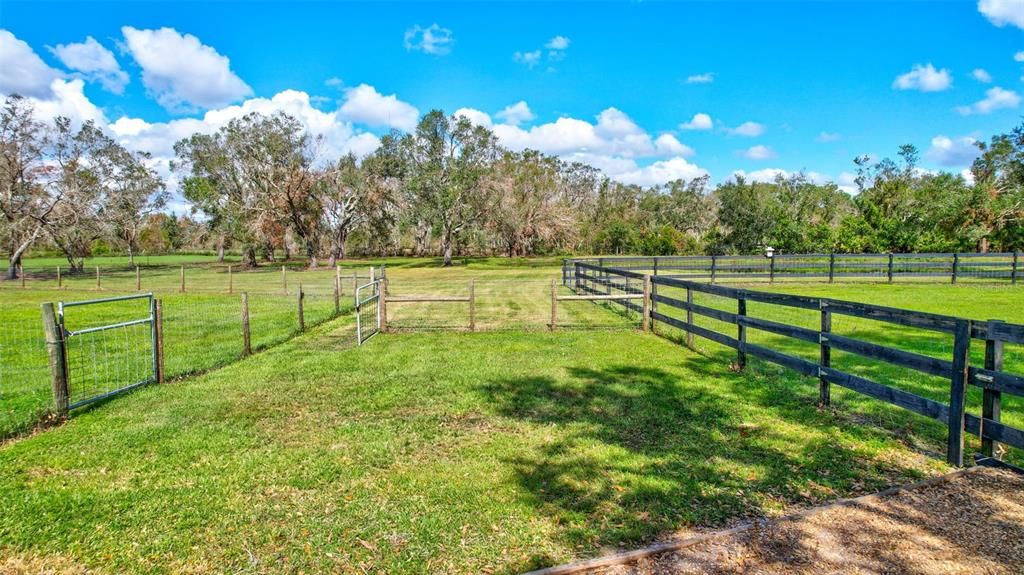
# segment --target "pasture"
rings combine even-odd
[[[742,373],[730,368],[736,352],[697,337],[691,351],[678,331],[658,324],[653,334],[638,331],[638,315],[609,303],[557,301],[558,331],[548,332],[553,280],[560,279],[560,260],[471,259],[445,270],[426,260],[384,260],[392,295],[464,295],[474,281],[476,334],[468,331],[465,303],[389,304],[390,332],[355,348],[350,283],[344,286],[342,314],[335,316],[332,294],[336,270],[300,271],[301,263],[249,272],[233,272],[229,294],[225,267],[209,261],[187,263],[185,293],[180,292],[180,260],[142,262],[143,290],[153,290],[164,302],[169,381],[74,411],[66,424],[19,438],[51,401],[45,361],[20,389],[0,379],[0,400],[10,440],[0,448],[0,554],[10,564],[71,571],[84,566],[103,572],[262,572],[514,573],[805,507],[943,473],[944,425],[835,386],[830,408],[817,408],[818,381],[754,358]],[[1018,285],[829,283],[756,284],[756,289],[835,298],[972,318],[1024,323],[1024,292]],[[21,348],[8,344],[1,359],[38,354],[39,302],[134,291],[136,272],[113,260],[98,292],[89,277],[69,279],[60,292],[47,285],[53,261],[32,267],[24,290],[17,283],[0,287],[0,321],[27,329]],[[952,342],[881,322],[843,317],[834,330],[928,355],[947,355]],[[939,400],[948,399],[948,382],[837,353],[845,369]],[[241,360],[239,291],[250,292],[256,355]],[[751,304],[750,314],[814,328],[818,315]],[[812,357],[818,348],[752,330],[749,341]],[[1024,404],[1009,395],[1003,399],[1003,422],[1024,427]],[[298,283],[309,293],[307,331],[299,332],[294,318]],[[1006,370],[1021,372],[1024,353],[1007,345]],[[369,262],[343,262],[341,276],[368,274]],[[118,321],[122,310],[102,312],[81,321]],[[971,388],[967,411],[980,411],[980,390]],[[701,305],[726,309],[728,302],[700,294]],[[981,361],[984,346],[973,346],[972,363]],[[980,448],[976,437],[967,436],[969,454]],[[1007,459],[1021,464],[1021,453],[1010,450]]]

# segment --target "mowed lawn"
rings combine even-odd
[[[71,570],[83,564],[100,572],[393,573],[512,573],[638,544],[678,532],[726,525],[746,517],[776,514],[788,508],[870,491],[946,470],[941,461],[908,449],[897,434],[815,407],[816,386],[809,380],[776,376],[761,369],[738,375],[716,358],[697,355],[665,339],[631,330],[476,333],[436,332],[380,335],[361,348],[350,348],[351,326],[341,319],[246,360],[195,378],[141,390],[76,415],[65,425],[0,447],[0,557],[0,571],[18,564]]]

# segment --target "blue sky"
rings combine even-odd
[[[777,170],[804,170],[848,186],[856,154],[894,155],[899,144],[914,143],[922,150],[924,168],[960,171],[970,164],[972,140],[1011,130],[1024,114],[1024,0],[919,2],[821,2],[383,3],[299,3],[23,2],[3,0],[0,17],[0,93],[28,92],[46,113],[98,120],[129,147],[151,152],[164,167],[174,140],[194,130],[210,130],[244,111],[285,109],[300,116],[312,130],[327,133],[328,153],[368,152],[388,126],[409,127],[417,114],[439,107],[491,125],[509,147],[532,147],[598,165],[620,180],[644,184],[707,173],[720,182],[739,170],[765,178]]]

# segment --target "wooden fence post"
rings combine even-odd
[[[747,335],[746,326],[743,322],[742,318],[746,317],[747,313],[747,299],[741,296],[737,300],[737,338],[738,342],[737,351],[737,366],[738,370],[744,369],[747,363],[746,350],[746,345]]]
[[[998,456],[995,444],[992,440],[984,437],[984,420],[999,422],[1001,418],[1001,391],[985,388],[983,394],[982,418],[979,433],[982,445],[982,453],[988,457]],[[998,324],[1003,323],[999,320],[989,320],[988,327],[989,336],[986,340],[985,349],[984,368],[993,371],[1002,371],[1004,364],[1003,341],[992,336]]]
[[[343,285],[341,279],[341,266],[336,264],[335,275],[335,282],[339,295],[343,295]]]
[[[229,265],[228,268],[228,294],[233,294],[233,266]]]
[[[23,264],[18,263],[18,269],[20,280],[20,287],[24,289],[26,286],[26,279]]]
[[[281,269],[282,275],[282,286],[283,294],[288,295],[287,273],[287,269],[285,265],[282,265]]]
[[[475,331],[476,325],[475,293],[475,280],[470,280],[469,287],[469,329],[471,332]]]
[[[184,264],[180,269],[180,292],[184,294],[186,290],[185,269]]]
[[[48,302],[41,305],[43,327],[48,351],[48,358],[51,374],[51,384],[54,401],[55,414],[61,418],[66,417],[68,412],[69,396],[66,351],[66,342],[64,336],[63,327],[57,318],[53,302]]]
[[[687,329],[685,338],[687,347],[693,349],[693,333]],[[692,288],[688,287],[686,288],[687,294],[687,300],[688,308],[693,305],[693,292]],[[691,325],[693,324],[693,309],[687,309],[687,323]]]
[[[957,281],[959,269],[959,254],[954,252],[953,257],[951,279],[951,283],[955,284]]]
[[[1013,253],[1013,257],[1011,273],[1011,283],[1016,285],[1018,277],[1018,272],[1019,252],[1015,251]]]
[[[828,281],[828,283],[834,283],[835,258],[835,254],[830,252],[829,258]]]
[[[555,280],[552,280],[551,287],[551,314],[549,328],[552,332],[556,330],[557,316],[557,293]]]
[[[136,291],[141,291],[141,277],[140,266],[136,265],[135,267],[136,283]]]
[[[57,266],[57,288],[60,289],[62,288],[62,283],[61,266]]]
[[[162,300],[156,299],[154,302],[154,339],[155,373],[156,382],[159,384],[164,382],[164,349]]]
[[[653,275],[657,276],[658,274],[658,268],[659,260],[658,256],[654,256],[653,259]]]
[[[353,290],[353,299],[354,305],[358,306],[358,295],[357,291],[358,287],[358,280],[357,271],[353,270],[352,274]]]
[[[334,285],[333,292],[334,314],[336,316],[340,315],[340,298],[339,285],[337,280]]]
[[[96,290],[100,290],[102,289],[101,282],[101,276],[100,267],[96,265],[95,269],[96,275]]]
[[[651,275],[645,275],[643,282],[642,316],[641,327],[643,331],[650,331],[651,285]]]
[[[246,357],[252,354],[250,326],[249,301],[247,292],[241,292],[241,314],[243,345],[243,357]]]
[[[381,283],[378,287],[378,297],[380,325],[379,329],[386,333],[388,330],[387,307],[387,295],[388,291],[387,286],[388,282],[386,278],[383,278]]]
[[[894,254],[889,251],[888,258],[887,279],[888,283],[893,283],[894,259]]]
[[[824,376],[822,370],[831,366],[831,349],[828,337],[832,328],[832,319],[831,312],[828,308],[828,302],[823,299],[819,301],[820,316],[819,355],[819,400],[818,405],[821,407],[826,407],[830,405],[830,383]]]
[[[298,285],[297,301],[297,305],[298,327],[300,332],[305,331],[304,310],[304,294],[302,286],[300,282]]]
[[[775,259],[773,256],[769,258],[769,278],[770,284],[774,283],[775,275]]]
[[[713,285],[716,281],[717,269],[717,256],[712,254],[711,259],[711,282]]]
[[[971,321],[957,318],[954,330],[954,341],[949,408],[947,454],[947,461],[952,465],[959,467],[963,465],[964,435],[966,390],[968,380],[970,337],[970,331]]]

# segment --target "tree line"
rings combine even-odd
[[[847,252],[1007,251],[1024,249],[1024,124],[981,144],[968,177],[920,169],[915,147],[902,146],[896,159],[855,158],[857,194],[850,195],[832,183],[816,183],[801,173],[763,183],[736,176],[713,187],[707,177],[646,187],[615,182],[593,167],[530,150],[514,151],[503,148],[489,129],[436,109],[425,115],[413,132],[384,134],[376,151],[361,160],[350,154],[328,158],[326,143],[289,114],[251,114],[232,120],[212,134],[197,133],[176,143],[171,167],[193,212],[175,216],[164,212],[169,195],[149,156],[128,151],[89,121],[75,129],[67,118],[42,123],[26,99],[7,97],[0,118],[0,235],[7,252],[9,278],[29,249],[54,249],[66,257],[73,271],[81,271],[84,258],[99,251],[162,253],[189,249],[239,252],[245,265],[301,254],[314,266],[354,255],[441,255],[446,265],[461,254],[525,256],[543,254],[598,253],[655,255],[753,253],[769,245],[782,253]]]

